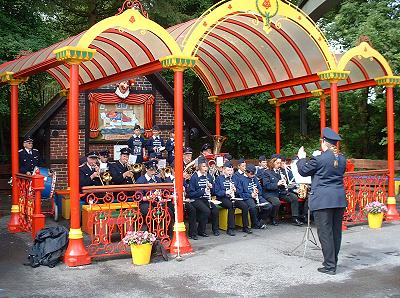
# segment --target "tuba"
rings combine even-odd
[[[212,136],[214,144],[213,150],[213,154],[215,155],[220,153],[221,151],[222,146],[224,142],[227,138],[226,136],[214,135]]]

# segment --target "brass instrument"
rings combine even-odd
[[[107,171],[103,172],[101,172],[99,178],[100,176],[100,181],[101,179],[103,186],[104,184],[109,185],[110,181],[111,183],[112,178],[111,174]]]
[[[214,135],[213,136],[212,135],[214,144],[213,151],[214,156],[215,154],[219,154],[221,150],[222,146],[224,142],[227,138],[226,136]]]
[[[134,173],[138,173],[142,172],[143,166],[142,164],[136,163],[132,165],[129,165],[128,164],[128,169],[129,167],[130,166],[130,169],[129,170],[133,172]]]
[[[189,164],[185,165],[187,166],[185,167],[183,172],[188,174],[191,175],[196,171],[196,160],[191,161]]]

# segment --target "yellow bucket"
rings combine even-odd
[[[150,260],[152,248],[152,244],[148,243],[147,244],[137,245],[131,245],[132,261],[133,264],[138,265],[145,265],[150,263]]]
[[[368,213],[368,223],[370,228],[373,229],[381,228],[382,227],[383,215],[385,214],[381,213],[372,214],[374,213]]]

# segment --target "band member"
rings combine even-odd
[[[253,164],[246,164],[246,171],[242,178],[239,180],[240,182],[238,185],[238,194],[248,206],[252,225],[256,229],[265,229],[266,225],[261,222],[258,218],[257,211],[257,205],[261,203],[265,203],[261,195],[262,189],[260,184],[255,176],[256,168]],[[266,203],[265,206],[269,208]]]
[[[152,133],[153,131],[153,135],[147,142],[146,146],[149,156],[151,153],[155,153],[158,159],[162,159],[162,151],[166,149],[165,148],[164,141],[160,135],[160,128],[157,126],[153,126]]]
[[[99,164],[100,172],[104,172],[108,171],[109,167],[109,165],[108,160],[110,155],[110,151],[109,150],[99,151]]]
[[[280,199],[290,203],[293,222],[293,224],[299,226],[304,224],[298,218],[299,212],[299,208],[298,199],[296,195],[288,191],[288,187],[287,182],[284,178],[283,174],[280,170],[281,166],[281,160],[280,155],[274,154],[268,163],[268,170],[266,170],[263,180],[263,197],[273,205],[273,209],[271,221],[271,225],[278,225],[277,218],[279,211],[280,203]]]
[[[174,131],[173,129],[170,133],[170,136],[167,141],[166,144],[165,148],[168,154],[167,157],[167,161],[170,166],[173,162],[175,157],[174,150],[175,141],[174,140]]]
[[[211,155],[213,154],[212,149],[213,149],[212,145],[211,145],[208,143],[204,144],[203,144],[201,148],[201,155],[199,156],[204,156]]]
[[[210,174],[208,174],[208,165],[207,160],[203,157],[198,157],[198,171],[194,173],[191,177],[189,185],[189,195],[190,199],[194,200],[193,205],[196,209],[196,211],[199,221],[198,228],[197,230],[199,235],[203,237],[209,237],[205,230],[208,219],[211,213],[212,221],[212,228],[214,236],[219,236],[219,212],[215,204],[211,201],[211,197],[214,192],[213,180]]]
[[[192,162],[193,155],[193,151],[192,148],[188,147],[186,147],[185,149],[184,147],[183,158],[183,167],[186,168],[186,166]]]
[[[24,138],[23,145],[24,148],[19,150],[19,163],[20,165],[19,172],[23,174],[32,175],[35,167],[39,166],[41,162],[39,155],[39,153],[37,149],[33,149],[33,140],[30,136]]]
[[[118,161],[109,164],[109,171],[112,177],[112,183],[117,185],[122,184],[130,184],[134,183],[133,178],[133,172],[129,170],[127,165],[128,163],[130,153],[130,149],[125,147],[120,150],[120,158]]]
[[[259,181],[262,186],[262,181],[265,174],[265,172],[267,169],[267,160],[265,156],[263,155],[262,154],[259,158],[259,164],[257,168],[256,166],[256,175],[259,180]]]
[[[242,158],[238,160],[237,171],[234,173],[233,178],[234,179],[236,184],[238,184],[238,180],[239,180],[244,177],[244,176],[246,169],[246,161]]]
[[[231,236],[235,236],[235,208],[238,208],[242,210],[243,232],[250,234],[252,233],[248,226],[248,208],[247,204],[240,200],[234,200],[236,196],[234,195],[237,191],[236,186],[232,178],[233,172],[233,166],[231,162],[227,160],[224,165],[221,175],[216,178],[215,185],[215,193],[217,197],[217,200],[222,201],[220,206],[228,210],[227,229],[227,234]]]
[[[86,157],[87,161],[81,165],[79,167],[79,174],[80,190],[85,186],[98,186],[102,185],[100,179],[100,169],[98,165],[97,166],[98,158],[98,154],[95,152],[89,152]]]
[[[145,145],[145,141],[143,137],[142,135],[141,137],[141,129],[139,125],[135,125],[134,128],[134,133],[127,143],[132,155],[136,156],[136,163],[141,163],[143,162],[143,158]]]
[[[303,176],[312,176],[311,190],[309,198],[309,208],[313,212],[319,238],[321,245],[324,258],[323,267],[318,268],[318,272],[334,275],[336,271],[342,236],[342,221],[344,212],[347,205],[343,180],[346,167],[346,158],[338,152],[337,143],[342,140],[340,136],[330,128],[327,127],[323,129],[323,137],[321,145],[322,154],[311,158],[310,160],[306,160],[306,153],[302,146],[298,153],[299,161],[297,162],[299,174]]]

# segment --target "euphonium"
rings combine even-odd
[[[111,174],[108,172],[102,172],[101,174],[100,172],[100,177],[103,182],[108,185],[111,182],[112,178]]]
[[[227,138],[228,137],[218,135],[214,135],[212,136],[213,138],[214,146],[213,150],[213,154],[219,154],[221,150],[222,146],[222,145]]]
[[[142,164],[134,163],[136,164],[127,164],[128,170],[134,173],[138,173],[142,171],[143,167]]]

